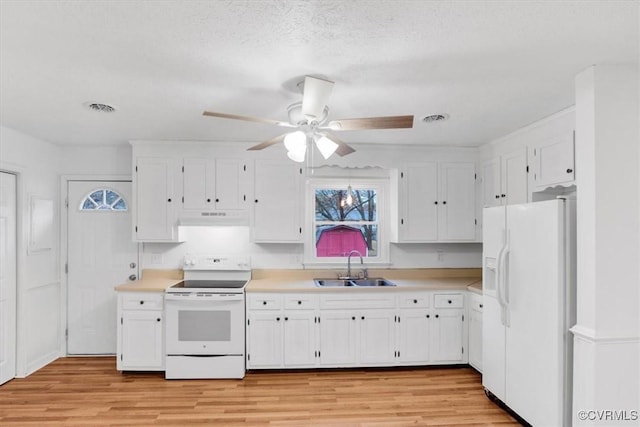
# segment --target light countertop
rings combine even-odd
[[[371,287],[365,288],[343,287],[333,287],[321,288],[314,285],[313,278],[336,278],[337,272],[332,270],[254,270],[250,281],[246,288],[246,293],[275,292],[279,293],[290,292],[324,292],[329,291],[352,292],[367,292],[372,290],[395,291],[435,290],[456,291],[462,291],[467,290],[482,294],[480,269],[386,269],[384,270],[369,270],[369,277],[382,277],[391,281],[398,286],[392,287]],[[181,270],[150,270],[143,270],[142,279],[115,286],[115,291],[142,292],[163,292],[169,287],[179,282],[184,278]]]

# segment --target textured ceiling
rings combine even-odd
[[[0,124],[60,144],[123,144],[132,139],[164,139],[258,142],[282,133],[282,128],[261,124],[202,117],[203,109],[286,121],[286,106],[301,99],[294,86],[306,74],[324,76],[336,82],[329,105],[330,119],[413,114],[417,118],[413,129],[342,132],[345,142],[399,143],[454,146],[476,146],[574,104],[574,75],[592,64],[638,62],[638,1],[330,1],[3,1],[0,5]],[[116,114],[95,113],[82,105],[90,101],[116,105]],[[432,113],[450,113],[449,121],[426,125],[418,120]]]

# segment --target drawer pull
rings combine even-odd
[[[483,308],[483,304],[479,304],[479,307],[482,308]]]
[[[267,301],[263,301],[263,305],[266,305],[267,303]]]
[[[145,304],[144,303],[144,301],[142,300],[138,303],[141,305]]]
[[[413,300],[414,304],[417,304],[418,300],[417,302],[417,299],[415,299]]]
[[[284,320],[287,321],[288,321],[288,317],[285,317]]]
[[[280,317],[277,317],[276,320],[279,321],[280,321]]]
[[[299,301],[297,302],[299,306],[300,305],[302,304],[302,301]]]
[[[439,315],[437,314],[434,316],[437,318],[439,318]]]
[[[448,303],[451,304],[452,302],[452,300],[448,300]]]
[[[573,171],[573,169],[569,168],[565,171],[568,173],[572,173]]]
[[[157,318],[156,321],[159,322],[161,321],[161,318]]]
[[[430,315],[428,314],[427,313],[426,318],[430,318]]]
[[[355,316],[352,316],[352,320],[355,320]]]

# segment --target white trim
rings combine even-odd
[[[580,325],[576,325],[569,329],[575,338],[590,342],[596,344],[619,344],[640,343],[640,336],[624,336],[606,335],[598,334],[594,329],[585,327]]]

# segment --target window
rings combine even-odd
[[[127,211],[128,208],[127,204],[120,194],[110,189],[99,189],[92,192],[82,200],[79,209],[83,211]]]
[[[311,184],[309,199],[309,205],[312,215],[310,235],[305,249],[307,262],[330,263],[334,262],[342,264],[351,252],[355,250],[370,262],[383,261],[383,256],[386,252],[383,247],[384,235],[381,221],[384,215],[381,209],[384,191],[382,183],[370,180],[353,180],[349,183],[345,180],[317,180]]]

